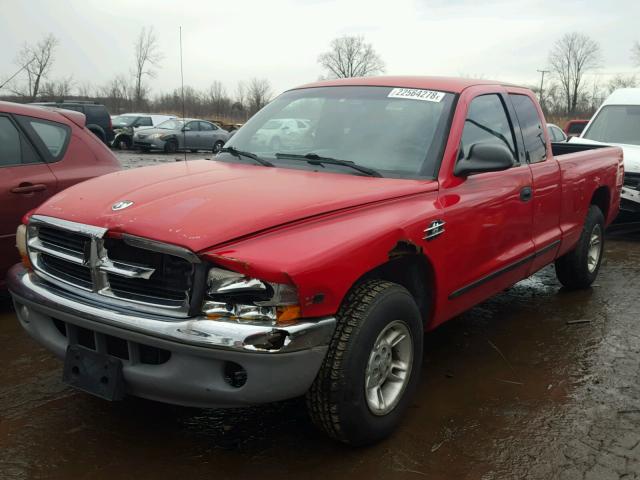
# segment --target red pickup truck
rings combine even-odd
[[[11,270],[8,283],[22,327],[33,337],[64,360],[63,381],[112,401],[128,394],[175,404],[205,407],[242,406],[306,395],[311,420],[334,439],[356,445],[374,442],[393,432],[420,380],[424,333],[555,261],[559,281],[568,288],[586,288],[595,280],[602,258],[604,229],[618,212],[623,175],[621,148],[549,143],[543,115],[531,90],[496,82],[424,77],[384,77],[320,82],[284,92],[244,125],[213,161],[194,161],[119,172],[77,185],[50,199],[25,219],[16,236],[25,261]],[[262,131],[283,118],[300,120],[307,127],[293,132],[279,152],[259,140]]]

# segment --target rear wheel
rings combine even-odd
[[[420,312],[411,294],[402,286],[382,280],[371,280],[355,288],[349,295],[337,316],[337,325],[324,362],[307,396],[307,404],[310,416],[314,424],[334,439],[353,445],[363,445],[373,443],[390,435],[400,422],[419,379],[422,357],[423,328]]]
[[[557,279],[567,288],[574,289],[587,288],[595,281],[600,267],[604,245],[604,215],[597,206],[591,205],[588,211],[584,226],[579,240],[575,248],[558,259],[555,263]]]
[[[222,141],[216,141],[213,147],[213,153],[217,153],[220,152],[220,151],[224,145],[224,142]]]

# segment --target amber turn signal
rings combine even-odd
[[[31,269],[33,268],[32,264],[29,257],[27,249],[27,227],[21,224],[17,229],[16,234],[16,246],[19,252],[21,259],[22,263],[26,268]]]

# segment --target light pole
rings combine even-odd
[[[544,70],[537,70],[537,72],[541,73],[540,92],[539,91],[540,104],[544,107],[543,87],[544,77],[546,73],[550,73],[550,71],[546,70],[542,69]]]

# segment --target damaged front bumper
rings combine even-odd
[[[81,299],[44,281],[21,265],[16,265],[8,272],[7,285],[12,295],[20,323],[31,336],[62,359],[69,345],[78,344],[121,359],[126,391],[133,395],[173,404],[204,407],[239,406],[283,400],[304,394],[313,382],[323,360],[335,327],[335,318],[326,318],[302,321],[286,327],[278,327],[198,318],[178,319],[130,312]]]

